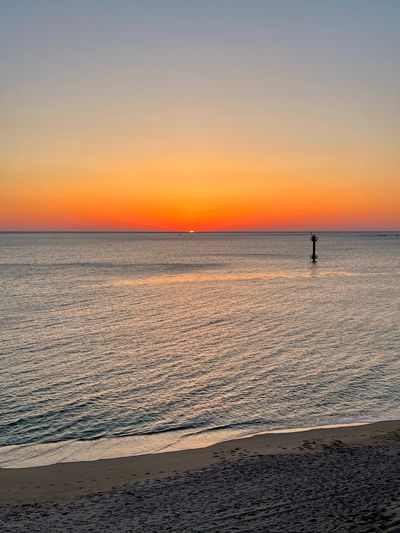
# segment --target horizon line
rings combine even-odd
[[[191,234],[255,234],[280,233],[298,233],[302,234],[307,233],[375,233],[400,233],[400,229],[396,230],[392,229],[369,229],[365,230],[353,229],[321,230],[317,229],[311,230],[307,229],[297,230],[83,230],[0,230],[0,234],[88,234]]]

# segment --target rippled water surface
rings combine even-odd
[[[399,417],[400,279],[400,236],[393,234],[321,234],[318,244],[319,262],[314,266],[309,262],[310,244],[307,234],[0,234],[0,323],[1,331],[0,464],[21,466],[36,463],[203,445],[225,437],[276,429]]]

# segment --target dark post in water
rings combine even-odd
[[[317,236],[312,233],[310,239],[312,242],[313,249],[312,254],[310,257],[313,263],[316,263],[318,257],[316,254],[316,241],[318,241],[318,236]]]

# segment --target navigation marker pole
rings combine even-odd
[[[316,253],[316,241],[318,241],[318,236],[317,236],[312,233],[310,239],[312,242],[313,249],[312,254],[310,257],[313,263],[316,263],[318,257]]]

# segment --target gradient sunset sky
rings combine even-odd
[[[400,229],[400,0],[188,0],[184,1],[86,0],[8,0],[0,3],[1,94],[0,167],[0,230],[269,230]]]

